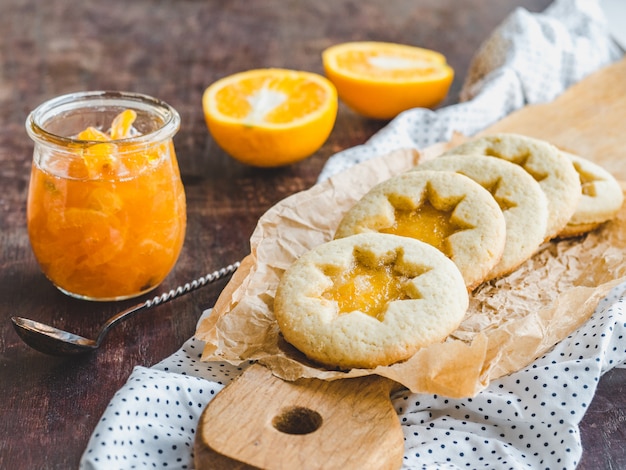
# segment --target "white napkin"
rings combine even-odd
[[[626,334],[626,288],[625,284],[617,287],[598,306],[592,318],[573,334],[525,369],[493,382],[475,398],[459,400],[430,395],[399,392],[392,397],[405,434],[404,467],[408,469],[527,468],[574,469],[582,454],[578,425],[593,397],[600,376],[608,370],[626,362],[626,350],[623,339]],[[569,86],[595,70],[621,57],[622,52],[609,35],[605,20],[597,0],[557,0],[544,13],[534,14],[520,8],[513,12],[483,45],[476,55],[462,92],[462,103],[436,110],[412,109],[398,116],[365,144],[339,153],[330,158],[320,176],[320,181],[356,163],[398,148],[424,148],[436,142],[448,141],[454,130],[471,135],[526,104],[550,101]],[[176,353],[150,368],[136,367],[125,385],[116,393],[95,429],[80,462],[80,469],[193,468],[193,445],[197,423],[204,407],[241,369],[228,364],[199,362],[204,344],[192,337]]]

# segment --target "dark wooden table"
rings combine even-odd
[[[326,144],[308,160],[285,168],[261,171],[235,162],[215,145],[207,132],[202,115],[201,96],[206,86],[218,78],[245,69],[273,66],[322,72],[320,52],[331,44],[353,40],[382,40],[419,45],[444,52],[457,74],[446,104],[455,103],[472,55],[490,32],[518,5],[541,12],[549,0],[321,0],[314,2],[275,0],[248,2],[244,0],[124,1],[0,0],[0,273],[0,469],[75,469],[92,431],[114,392],[123,385],[135,365],[150,366],[174,352],[193,334],[198,315],[215,301],[225,282],[219,282],[131,320],[112,331],[101,351],[86,357],[66,359],[45,356],[28,348],[16,335],[8,318],[13,315],[24,315],[90,336],[108,316],[135,302],[93,303],[68,298],[56,290],[41,274],[31,252],[26,229],[25,209],[32,145],[23,128],[27,113],[42,101],[67,92],[92,89],[109,89],[141,92],[161,98],[179,110],[183,123],[175,141],[188,201],[188,232],[180,260],[162,288],[178,285],[241,258],[249,251],[248,241],[258,219],[271,205],[293,193],[310,187],[330,154],[363,142],[387,123],[361,118],[341,105],[335,129]],[[584,453],[580,468],[626,468],[625,432],[626,370],[615,370],[605,375],[582,425]]]

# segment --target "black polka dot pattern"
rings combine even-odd
[[[593,397],[599,379],[606,370],[626,364],[625,284],[616,288],[601,302],[592,318],[573,334],[526,368],[492,383],[476,397],[460,400],[438,396],[400,392],[391,397],[404,431],[405,445],[404,469],[574,469],[582,453],[578,425]],[[449,139],[454,131],[471,135],[526,104],[549,101],[570,85],[601,66],[618,59],[622,53],[611,41],[599,19],[602,15],[595,0],[557,0],[544,14],[531,14],[520,8],[513,13],[485,43],[474,59],[459,104],[438,110],[414,109],[401,114],[365,144],[342,152],[330,158],[320,176],[321,181],[357,163],[399,148],[422,148]],[[204,344],[192,338],[177,352],[151,368],[136,367],[125,385],[113,397],[93,433],[80,462],[80,469],[193,468],[193,445],[198,420],[206,404],[243,369],[224,363],[207,363],[199,361]]]
[[[610,37],[602,19],[602,14],[597,0],[556,0],[544,13],[534,14],[520,7],[508,17],[485,42],[474,57],[460,96],[461,102],[435,111],[422,108],[411,109],[400,114],[364,144],[335,154],[328,160],[317,181],[322,181],[356,164],[398,149],[408,148],[423,149],[436,143],[449,141],[455,132],[471,136],[523,106],[551,101],[571,85],[597,69],[620,58],[623,53]]]

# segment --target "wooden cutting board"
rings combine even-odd
[[[394,382],[375,376],[356,379],[342,379],[331,382],[315,379],[302,379],[295,382],[283,382],[261,365],[253,365],[215,397],[206,408],[199,423],[195,446],[195,464],[197,469],[243,469],[260,468],[272,470],[285,469],[360,469],[365,468],[392,469],[401,467],[404,447],[401,426],[389,398]],[[513,132],[546,140],[563,149],[594,161],[610,171],[619,180],[626,181],[626,58],[590,76],[573,86],[551,103],[529,106],[510,115],[481,133]]]
[[[195,465],[197,469],[216,469],[225,470],[258,468],[269,469],[355,469],[374,468],[384,470],[398,469],[401,465],[404,451],[402,428],[389,398],[394,382],[377,376],[326,381],[317,379],[303,379],[293,382],[286,382],[276,377],[265,367],[254,364],[215,397],[206,408],[200,420],[195,448]]]

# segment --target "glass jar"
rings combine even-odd
[[[26,130],[35,143],[27,206],[28,233],[34,254],[44,274],[64,293],[82,299],[106,301],[127,299],[147,292],[159,285],[175,265],[183,245],[186,227],[186,201],[172,139],[180,125],[180,117],[172,107],[152,97],[132,93],[95,91],[75,93],[57,97],[40,105],[27,117]],[[126,131],[122,134],[111,128],[116,116],[127,116],[128,112],[137,117],[121,122]]]

